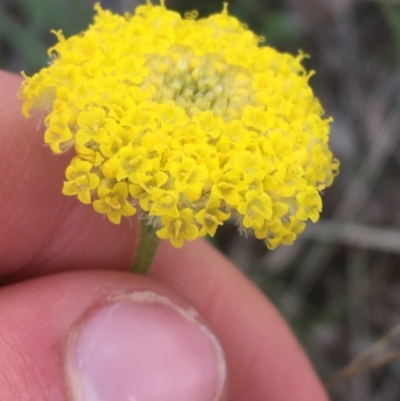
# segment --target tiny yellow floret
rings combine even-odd
[[[119,224],[121,220],[121,216],[131,216],[135,214],[136,210],[128,201],[128,188],[125,182],[116,183],[112,188],[99,185],[97,193],[99,199],[95,200],[93,204],[94,209],[99,213],[106,214],[111,223]]]
[[[162,239],[169,239],[172,245],[177,248],[181,248],[183,246],[184,240],[194,240],[199,237],[199,230],[194,221],[193,216],[193,212],[190,208],[186,208],[179,212],[178,216],[174,217],[166,214],[161,217],[161,220],[164,227],[157,231],[157,235]]]
[[[170,240],[172,246],[181,247],[184,241],[215,234],[218,227],[231,217],[238,222],[242,231],[253,233],[271,249],[281,244],[291,244],[304,229],[306,221],[317,222],[322,208],[321,191],[332,184],[340,166],[328,147],[330,119],[326,117],[309,84],[311,74],[302,67],[303,54],[292,56],[261,44],[261,39],[228,13],[226,2],[221,13],[200,20],[196,11],[187,12],[184,17],[166,8],[163,1],[157,6],[148,1],[146,5],[138,6],[133,14],[116,15],[97,6],[93,24],[83,33],[67,38],[60,31],[54,32],[58,41],[49,51],[51,64],[31,77],[26,76],[20,92],[24,101],[22,111],[27,118],[36,110],[46,112],[44,141],[54,153],[71,152],[72,156],[62,191],[65,195],[74,196],[116,224],[138,212],[141,220],[154,227],[157,237]]]
[[[66,173],[66,177],[68,181],[65,181],[62,191],[64,195],[77,195],[78,199],[83,203],[87,204],[91,203],[91,191],[97,188],[99,184],[99,178],[97,175],[90,172],[93,166],[87,161],[83,161],[77,157],[72,160],[71,165],[67,167]]]

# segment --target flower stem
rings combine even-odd
[[[153,228],[146,224],[142,219],[138,248],[132,264],[131,271],[138,274],[144,275],[144,276],[148,274],[159,244],[161,240],[157,237]]]

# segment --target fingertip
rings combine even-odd
[[[134,293],[119,295],[108,300],[106,304],[93,311],[77,329],[70,342],[68,378],[73,388],[73,400],[106,401],[113,399],[130,399],[169,401],[220,401],[226,381],[226,365],[221,346],[215,336],[198,318],[198,314],[193,308],[189,309],[174,304],[171,300],[152,291],[139,291]]]
[[[327,395],[308,359],[289,327],[277,310],[259,290],[228,260],[204,240],[186,244],[182,250],[178,251],[166,244],[162,246],[150,274],[192,301],[202,314],[206,316],[213,326],[224,347],[230,371],[230,401],[240,401],[247,399],[254,401],[274,400],[319,401],[327,401]]]
[[[187,401],[222,401],[226,391],[226,364],[222,348],[211,327],[192,305],[179,295],[153,280],[127,273],[109,272],[73,272],[39,278],[2,289],[0,293],[0,324],[2,328],[0,335],[0,372],[4,373],[0,382],[0,399],[19,399],[26,398],[38,400],[53,399],[77,401],[128,400]]]

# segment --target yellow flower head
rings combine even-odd
[[[31,77],[26,77],[21,89],[24,116],[37,109],[46,111],[45,141],[56,154],[74,147],[75,153],[67,170],[63,194],[77,196],[82,203],[91,203],[96,211],[106,215],[112,223],[119,224],[122,216],[132,216],[139,209],[144,219],[155,228],[158,236],[179,247],[187,240],[214,234],[218,226],[233,216],[244,229],[265,240],[269,248],[291,243],[304,228],[306,220],[317,221],[321,210],[320,191],[331,184],[339,166],[328,148],[330,118],[323,118],[323,110],[308,84],[311,74],[306,72],[301,63],[304,55],[293,56],[280,53],[268,46],[260,46],[261,40],[228,12],[226,3],[222,12],[204,19],[196,19],[197,13],[188,13],[185,18],[161,5],[148,3],[137,7],[134,14],[115,15],[97,5],[94,22],[85,33],[66,39],[61,32],[55,32],[59,42],[49,50],[51,64]]]

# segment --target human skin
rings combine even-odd
[[[203,240],[185,243],[183,249],[174,249],[165,240],[161,245],[147,278],[127,272],[137,241],[137,225],[125,219],[121,225],[115,226],[72,197],[65,197],[61,192],[65,169],[71,156],[67,154],[56,156],[42,143],[43,129],[38,116],[28,120],[21,115],[21,102],[16,98],[22,78],[6,72],[0,72],[0,239],[0,275],[3,285],[0,290],[0,399],[4,401],[28,400],[43,401],[67,401],[70,383],[65,381],[66,339],[78,320],[108,296],[122,289],[127,291],[148,290],[173,298],[178,297],[183,303],[194,306],[209,323],[224,349],[229,372],[228,401],[327,401],[327,396],[309,361],[282,317],[260,291],[230,262]]]

